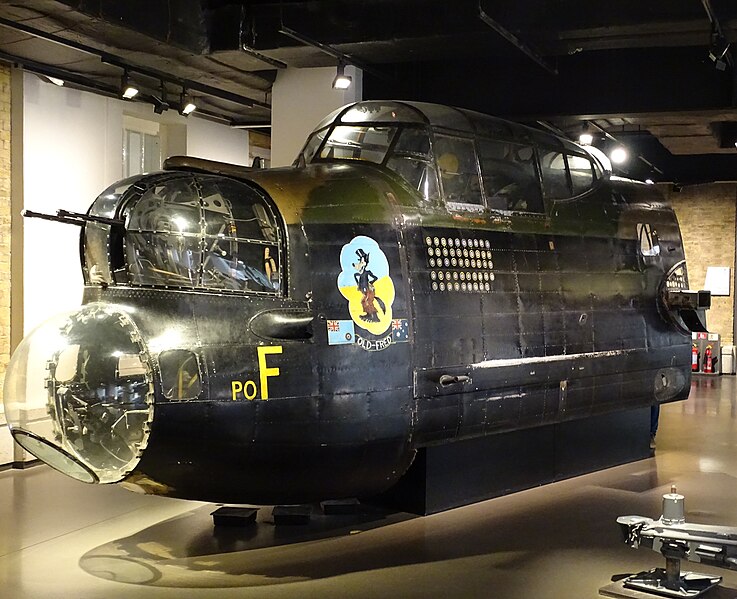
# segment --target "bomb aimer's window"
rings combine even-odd
[[[164,397],[169,400],[181,400],[194,399],[198,397],[202,389],[199,364],[195,354],[187,350],[171,350],[160,353],[159,360],[162,390]]]

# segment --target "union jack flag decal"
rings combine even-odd
[[[351,344],[355,342],[355,330],[353,320],[327,320],[326,324],[328,341],[329,345]]]

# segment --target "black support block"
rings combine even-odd
[[[289,506],[275,506],[272,511],[275,526],[288,525],[304,525],[310,522],[312,511],[312,507],[308,505],[293,505]]]
[[[243,527],[255,525],[258,509],[254,508],[231,507],[223,506],[211,513],[214,525],[217,526]]]
[[[649,441],[650,411],[649,407],[494,435],[447,444],[422,448],[408,472],[388,491],[367,501],[412,513],[427,515],[583,474],[650,457]]]
[[[349,515],[356,514],[360,507],[360,502],[354,498],[349,499],[333,500],[328,500],[320,502],[320,506],[324,515]]]

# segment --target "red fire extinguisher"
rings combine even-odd
[[[692,372],[698,372],[699,368],[699,353],[697,344],[692,344],[692,355],[691,366]]]
[[[712,346],[708,344],[705,349],[704,360],[703,372],[709,374],[713,372]]]

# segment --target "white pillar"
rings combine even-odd
[[[345,73],[353,78],[352,85],[346,90],[337,90],[332,88],[332,82],[336,74],[336,67],[308,68],[290,68],[279,70],[272,91],[271,167],[284,166],[292,164],[309,134],[323,117],[337,108],[362,99],[362,71],[352,66],[346,66]]]

